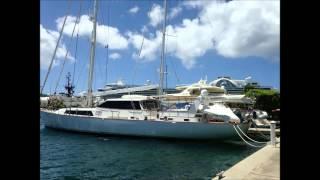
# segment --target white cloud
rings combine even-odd
[[[180,59],[184,66],[188,69],[194,67],[197,59],[209,51],[215,50],[219,54],[226,57],[233,58],[246,57],[251,56],[262,57],[266,59],[279,59],[279,44],[280,40],[279,17],[279,1],[232,1],[228,2],[220,1],[189,1],[185,3],[190,7],[201,9],[200,10],[197,18],[191,19],[184,19],[180,25],[167,25],[167,34],[174,35],[177,37],[166,37],[167,53]],[[157,56],[160,58],[161,41],[162,35],[158,30],[154,36],[145,37],[141,54],[139,58],[146,61],[155,60]],[[130,33],[129,40],[138,51],[140,48],[143,36],[136,33]],[[158,18],[150,18],[150,24],[155,25],[159,24],[162,20]],[[159,14],[161,10],[160,6],[153,5],[153,14]],[[133,55],[137,58],[136,54]]]
[[[100,24],[97,21],[97,30],[96,39],[97,43],[105,47],[108,43],[109,45],[109,49],[125,49],[128,47],[128,43],[127,39],[123,36],[122,35],[116,27],[108,26]],[[90,38],[91,36],[92,31],[93,27],[93,24],[88,15],[82,15],[79,22],[77,23],[76,27],[75,32],[77,32],[79,27],[79,36],[82,36]],[[71,36],[75,21],[76,21],[76,17],[72,16],[68,16],[64,29],[64,34]],[[59,29],[61,29],[63,22],[64,17],[61,17],[56,20],[58,30]]]
[[[151,9],[148,13],[149,21],[150,21],[149,24],[154,27],[155,27],[161,23],[163,22],[164,18],[164,8],[161,6],[157,4],[153,4],[152,8]],[[182,7],[180,6],[176,6],[178,7],[171,8],[167,16],[167,19],[172,19],[182,12]]]
[[[148,11],[148,16],[150,20],[150,23],[149,24],[154,27],[155,27],[162,22],[164,18],[163,15],[164,11],[162,7],[161,6],[157,4],[153,4],[152,8],[149,13]]]
[[[140,32],[141,31],[143,33],[145,33],[149,31],[148,27],[145,25],[141,28]]]
[[[110,58],[115,60],[116,59],[122,58],[120,57],[122,56],[118,53],[113,53],[109,55]]]
[[[172,8],[168,16],[169,19],[171,19],[175,17],[182,12],[182,8],[179,6]]]
[[[190,0],[185,1],[181,4],[184,6],[188,8],[202,8],[207,5],[211,3],[213,1],[199,0]],[[219,1],[223,2],[225,1],[221,0]]]
[[[215,48],[219,54],[228,57],[235,58],[240,57],[255,56],[273,59],[279,56],[280,30],[280,5],[279,1],[231,1],[227,3],[212,3],[200,12],[201,24],[210,24],[213,33],[212,37],[216,43]]]
[[[139,11],[139,7],[137,6],[135,6],[129,10],[129,13],[134,14],[138,12]]]
[[[45,28],[40,24],[40,64],[41,69],[45,69],[49,67],[56,45],[59,36],[59,32],[51,30],[48,30]],[[59,64],[60,63],[57,61],[55,60],[60,59],[58,60],[64,59],[65,56],[67,51],[65,44],[62,43],[62,39],[61,39],[57,50],[55,59],[53,63],[53,67]],[[69,60],[74,61],[75,59],[68,52],[67,60]]]
[[[139,56],[138,52],[137,52],[133,54],[133,58],[138,59],[141,61],[150,61],[155,60],[155,58],[159,57],[158,54],[161,43],[161,36],[160,32],[157,32],[157,36],[154,38],[149,38],[149,39],[145,37],[144,40],[142,35],[135,33],[129,32],[128,34],[130,43],[135,47],[137,51],[139,51],[141,47],[143,40],[143,47]]]

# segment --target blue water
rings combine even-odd
[[[258,150],[254,148],[249,147],[241,142],[230,142],[226,143],[210,141],[199,141],[140,138],[113,136],[103,136],[73,133],[53,130],[45,128],[42,124],[40,127],[40,176],[42,180],[51,179],[124,179],[128,180],[135,179],[150,179],[154,180],[159,179],[175,179],[179,180],[188,179],[210,179],[217,173],[230,167],[254,152]]]

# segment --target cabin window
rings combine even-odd
[[[103,108],[120,109],[136,109],[140,110],[141,108],[139,102],[140,101],[107,101],[98,106],[99,107]]]
[[[150,110],[154,110],[159,108],[159,105],[157,101],[152,100],[148,100],[146,101],[142,101],[142,105],[144,109]]]
[[[184,121],[189,121],[189,119],[184,119]]]
[[[185,108],[190,106],[190,104],[188,103],[176,103],[175,105],[177,110],[178,109],[187,109]]]
[[[191,91],[190,94],[193,95],[200,95],[200,90],[199,89],[195,89]]]
[[[66,109],[65,114],[71,114],[80,115],[93,116],[93,115],[92,111],[87,111],[79,110],[81,111],[77,110],[67,110]]]

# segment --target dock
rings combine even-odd
[[[265,135],[270,135],[270,128],[250,128],[249,127],[248,134],[258,134],[259,132]],[[280,129],[275,129],[275,132],[277,136],[280,136]]]
[[[220,180],[280,180],[280,138],[277,138],[277,143],[275,147],[271,145],[267,145],[248,157],[238,163],[229,169],[222,173]],[[211,180],[219,180],[218,175]]]

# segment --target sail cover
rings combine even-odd
[[[226,122],[240,122],[240,119],[235,115],[231,109],[227,107],[222,104],[218,103],[213,104],[215,105],[209,106],[206,110],[205,108],[204,112],[207,113],[213,117],[211,118],[213,118],[225,121]]]

